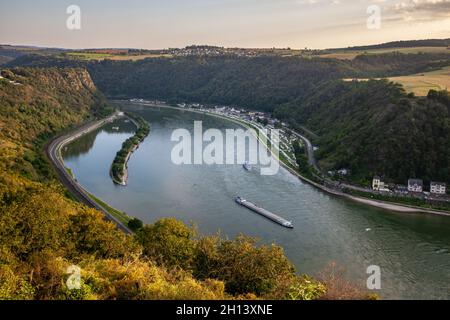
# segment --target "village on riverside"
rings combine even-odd
[[[250,111],[239,107],[218,105],[207,106],[200,103],[187,103],[183,102],[175,105],[179,108],[199,111],[206,113],[210,113],[233,119],[260,129],[278,129],[280,138],[279,149],[280,155],[283,155],[284,161],[288,163],[291,168],[298,169],[298,166],[293,145],[297,142],[304,147],[307,152],[312,154],[309,158],[309,164],[316,169],[315,175],[320,181],[320,183],[328,188],[343,190],[347,189],[366,193],[370,194],[394,197],[411,198],[450,203],[450,197],[448,193],[446,182],[431,181],[426,186],[421,178],[410,178],[405,184],[386,183],[381,176],[374,176],[370,186],[359,186],[349,183],[345,177],[351,174],[350,169],[342,168],[324,173],[320,171],[320,169],[316,163],[313,154],[319,147],[311,144],[307,138],[291,129],[288,123],[279,120],[264,112],[258,111]],[[136,98],[129,100],[130,102],[157,105],[168,105],[165,101],[153,100],[148,100]]]

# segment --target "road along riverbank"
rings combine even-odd
[[[260,142],[264,144],[266,147],[285,169],[302,180],[318,189],[331,195],[347,199],[354,202],[375,207],[389,211],[393,211],[403,213],[421,213],[438,215],[443,216],[450,216],[450,212],[446,211],[428,209],[420,207],[412,206],[377,200],[351,195],[335,189],[329,188],[310,179],[302,175],[289,165],[276,156],[268,146],[257,136]],[[241,125],[247,128],[255,129],[254,124],[248,122],[241,119],[237,119],[220,114],[221,115],[215,113],[166,105],[159,105],[142,102],[133,102],[132,104],[150,107],[163,108],[167,108],[203,114],[224,119]],[[309,151],[312,151],[312,145],[306,137],[297,133],[293,133],[307,143]],[[122,103],[127,101],[116,100],[115,103]],[[311,163],[310,152],[308,152],[308,157]]]
[[[105,204],[101,203],[93,198],[88,191],[79,184],[65,167],[61,152],[63,147],[84,135],[97,129],[108,123],[113,121],[124,115],[119,112],[117,112],[112,115],[103,119],[87,123],[71,132],[57,137],[48,143],[45,148],[46,154],[56,171],[61,181],[66,187],[75,197],[79,201],[104,213],[106,219],[116,224],[119,229],[126,233],[131,233],[131,231],[124,222],[120,221],[118,217],[112,214]]]

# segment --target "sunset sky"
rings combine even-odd
[[[145,0],[111,1],[74,0],[68,1],[32,0],[22,0],[10,1],[0,0],[0,43],[72,48],[112,47],[117,48],[144,48],[153,49],[173,47],[182,47],[193,44],[205,44],[232,47],[264,47],[319,48],[342,47],[378,43],[397,40],[436,38],[450,38],[450,0],[282,0],[169,0],[159,1]],[[67,7],[73,4],[81,8],[81,30],[70,30],[66,28]],[[379,29],[368,29],[366,22],[369,16],[366,9],[372,5],[377,5],[381,10],[381,25]]]

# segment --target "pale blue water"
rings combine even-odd
[[[244,170],[241,165],[190,165],[179,166],[172,163],[170,157],[175,142],[170,141],[171,132],[177,128],[193,128],[193,120],[203,120],[203,128],[212,127],[222,129],[237,127],[231,122],[203,115],[175,110],[135,107],[136,111],[151,123],[151,133],[129,160],[129,182],[127,187],[114,186],[108,173],[111,162],[125,139],[131,135],[134,129],[132,125],[121,120],[114,124],[85,136],[68,147],[64,154],[65,164],[73,170],[79,182],[91,192],[113,206],[150,224],[162,217],[175,217],[187,222],[194,221],[202,233],[209,234],[221,231],[223,235],[231,237],[241,233],[257,237],[266,243],[274,242],[281,245],[300,273],[317,274],[333,261],[347,270],[347,275],[359,284],[366,285],[366,268],[370,265],[380,265],[382,274],[382,289],[380,293],[383,298],[450,298],[450,218],[415,214],[401,214],[380,210],[357,204],[325,194],[304,183],[282,168],[276,176],[261,176],[256,168],[249,172]],[[236,204],[232,198],[240,195],[294,222],[295,229],[286,229]],[[121,128],[117,133],[110,128],[117,125]]]

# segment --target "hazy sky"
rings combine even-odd
[[[111,0],[107,1],[95,0],[8,0],[0,0],[0,43],[73,48],[111,47],[156,48],[181,47],[192,44],[205,44],[232,47],[260,47],[325,48],[377,43],[396,40],[435,38],[450,38],[450,0],[165,0],[161,1],[147,0]],[[69,16],[66,12],[67,6],[75,4],[81,8],[81,30],[69,30],[66,26],[66,21]],[[377,5],[381,11],[381,24],[379,29],[371,29],[367,28],[368,6]]]

